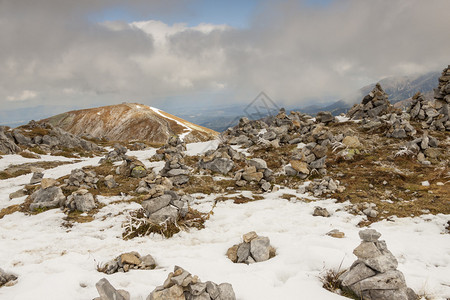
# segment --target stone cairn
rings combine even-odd
[[[270,190],[271,186],[270,182],[274,180],[273,176],[273,172],[267,167],[267,163],[262,159],[258,158],[254,158],[247,161],[248,166],[243,169],[237,171],[233,179],[236,180],[236,185],[241,187],[247,185],[248,183],[255,182],[259,184],[262,190],[266,192]]]
[[[166,160],[164,168],[160,171],[160,175],[165,177],[169,177],[173,184],[177,186],[183,185],[189,181],[190,170],[184,163],[184,159],[177,156],[173,156],[170,160]]]
[[[346,189],[345,188],[344,186],[340,186],[340,182],[341,181],[332,179],[330,176],[326,176],[321,179],[320,178],[316,179],[313,180],[310,184],[305,187],[305,191],[310,192],[313,196],[318,197],[319,197],[323,195],[327,195],[328,196],[337,192],[342,192]]]
[[[88,189],[92,188],[96,189],[98,188],[97,184],[99,180],[95,171],[86,171],[82,169],[73,169],[70,174],[69,178],[65,179],[64,182],[63,188],[70,189],[74,190],[80,188],[84,189]]]
[[[360,104],[356,104],[348,111],[347,116],[351,119],[356,120],[360,120],[366,118],[374,118],[381,115],[388,113],[392,108],[388,100],[388,96],[381,87],[381,86],[378,82],[373,90],[369,94],[365,96]]]
[[[215,173],[228,174],[235,166],[235,161],[241,161],[245,160],[245,155],[235,150],[231,146],[221,143],[216,150],[210,150],[205,153],[203,157],[199,160],[198,165],[200,169],[204,169],[209,170]]]
[[[14,284],[18,277],[13,274],[7,272],[0,268],[0,287],[5,286],[14,285]]]
[[[104,158],[100,159],[99,163],[102,164],[108,162],[112,163],[125,160],[127,158],[126,153],[128,149],[124,146],[118,143],[114,145],[114,149],[106,154]]]
[[[444,69],[440,78],[439,79],[439,85],[434,91],[435,104],[435,108],[439,113],[439,115],[433,124],[436,129],[444,131],[445,130],[450,131],[450,65]]]
[[[31,185],[40,183],[42,179],[44,176],[44,169],[42,168],[36,168],[32,167],[31,170],[33,173],[29,184]]]
[[[138,178],[142,178],[147,176],[148,172],[144,164],[140,161],[134,157],[127,157],[123,160],[122,164],[117,167],[115,171],[117,175],[120,175],[128,177]]]
[[[44,178],[41,182],[41,188],[35,191],[30,197],[31,202],[29,209],[32,211],[41,208],[47,209],[60,207],[68,209],[70,211],[79,210],[77,211],[88,212],[96,207],[95,199],[93,195],[86,189],[79,187],[66,198],[61,188],[56,180],[51,178]]]
[[[136,193],[143,194],[148,194],[149,197],[155,197],[163,195],[165,191],[173,189],[172,181],[166,177],[163,177],[152,172],[145,177],[140,180]]]
[[[152,157],[156,160],[160,161],[162,160],[167,161],[172,159],[176,157],[180,159],[184,157],[184,153],[182,152],[186,151],[186,143],[179,138],[179,137],[175,135],[176,136],[172,136],[168,139],[167,143],[157,150],[155,155]]]
[[[290,160],[290,165],[285,167],[285,171],[286,175],[291,176],[297,176],[304,179],[310,175],[314,170],[323,175],[327,174],[325,162],[326,162],[328,148],[322,145],[315,142],[311,142],[301,149],[301,151]]]
[[[424,133],[422,137],[417,138],[407,143],[405,147],[410,151],[417,156],[417,160],[421,163],[425,165],[432,165],[430,160],[437,160],[440,155],[440,151],[438,147],[440,142],[435,138],[431,136],[426,133]]]
[[[160,224],[166,222],[171,222],[175,223],[179,217],[184,218],[188,212],[189,205],[193,200],[192,196],[186,195],[181,195],[173,191],[167,190],[162,195],[158,196],[151,196],[146,200],[144,200],[141,204],[145,211],[149,222],[155,224]]]
[[[362,299],[371,300],[383,300],[387,299],[396,300],[415,300],[417,297],[413,290],[407,287],[404,276],[401,272],[397,270],[398,263],[396,259],[393,255],[387,248],[385,241],[378,240],[381,234],[373,229],[367,229],[359,232],[362,242],[353,252],[358,258],[352,265],[349,270],[342,274],[339,278],[341,282],[341,287],[352,292]]]
[[[127,272],[130,270],[150,270],[156,268],[156,263],[152,256],[150,255],[141,256],[138,252],[131,252],[127,253],[123,253],[114,259],[98,267],[98,271],[108,274],[112,274],[118,272]]]
[[[239,244],[234,245],[228,249],[226,255],[232,262],[237,263],[243,263],[248,264],[265,261],[275,256],[276,252],[274,247],[270,245],[270,241],[268,237],[258,236],[254,230],[243,235],[243,242]]]
[[[227,283],[216,284],[216,283],[209,281],[203,283],[197,276],[193,276],[187,271],[180,267],[175,266],[174,271],[169,274],[163,285],[155,288],[147,298],[147,300],[164,300],[169,299],[173,300],[196,299],[232,300],[236,299],[234,291],[231,284]]]

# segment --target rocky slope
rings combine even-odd
[[[173,135],[179,135],[187,142],[196,142],[209,140],[217,136],[217,132],[194,124],[152,107],[134,103],[123,103],[118,105],[114,105],[95,108],[71,111],[51,117],[41,121],[49,123],[54,126],[59,127],[75,135],[90,136],[97,138],[102,138],[113,141],[126,141],[135,140],[146,141],[152,143],[163,143],[167,142],[168,138]]]

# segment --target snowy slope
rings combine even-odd
[[[316,202],[288,201],[280,198],[283,193],[295,194],[295,190],[283,189],[277,192],[264,194],[266,199],[237,205],[231,201],[219,202],[205,229],[181,232],[169,240],[156,235],[124,241],[121,237],[121,223],[125,220],[126,212],[140,207],[135,203],[108,204],[98,212],[95,220],[89,223],[77,223],[71,228],[62,227],[64,214],[57,208],[37,215],[28,216],[17,212],[0,219],[0,267],[19,276],[18,283],[11,287],[0,287],[0,299],[16,300],[35,299],[91,299],[98,296],[94,283],[105,276],[115,287],[129,290],[132,300],[145,299],[152,290],[163,282],[175,264],[181,266],[204,281],[227,282],[232,284],[238,299],[246,300],[277,299],[347,299],[323,289],[318,277],[324,269],[343,267],[348,268],[356,257],[351,253],[359,243],[358,224],[363,218],[349,214],[343,210],[345,204],[327,198]],[[414,218],[397,219],[376,223],[371,226],[381,233],[389,248],[399,261],[398,269],[404,273],[408,285],[418,292],[424,292],[438,299],[450,297],[449,275],[450,271],[450,237],[443,233],[444,224],[450,219],[448,215],[429,216]],[[228,248],[241,241],[242,234],[253,230],[263,236],[268,236],[277,251],[277,256],[265,262],[249,265],[232,263],[225,255]],[[137,251],[142,254],[151,254],[157,261],[158,269],[106,275],[96,271],[97,264],[107,261],[126,251]],[[10,204],[7,193],[30,180],[28,174],[12,180],[0,181],[0,206],[4,207]],[[90,164],[95,165],[99,158],[93,158],[76,164],[62,166],[45,171],[45,177],[58,177],[69,173],[71,169]],[[210,210],[217,195],[210,195],[196,202],[193,207],[205,212]],[[332,214],[331,218],[313,217],[312,212],[317,205],[327,208]],[[143,151],[133,151],[129,153],[144,161],[155,153],[155,149]],[[192,155],[209,148],[206,144],[188,145],[188,152]],[[335,228],[346,233],[346,238],[335,239],[324,234]],[[99,201],[108,203],[121,197],[100,197]],[[147,162],[148,166],[158,166],[158,163]],[[5,165],[6,155],[0,162]],[[306,195],[297,194],[300,199]]]

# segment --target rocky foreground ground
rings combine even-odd
[[[123,142],[119,143],[71,135],[52,125],[33,122],[19,129],[0,129],[0,145],[2,169],[0,223],[6,244],[18,246],[6,249],[14,257],[2,256],[1,283],[0,295],[7,289],[30,288],[24,270],[36,272],[29,263],[40,264],[30,252],[56,260],[49,241],[82,232],[94,240],[92,229],[108,241],[107,253],[98,248],[98,241],[75,247],[77,253],[95,253],[110,258],[97,262],[96,269],[85,263],[87,270],[106,274],[126,288],[115,287],[106,279],[79,283],[90,291],[78,291],[93,298],[94,284],[101,299],[127,299],[137,293],[151,299],[273,299],[278,288],[270,288],[271,297],[251,292],[242,285],[248,270],[265,274],[262,268],[283,273],[279,292],[290,299],[298,299],[289,287],[304,282],[320,282],[317,265],[308,271],[315,279],[302,279],[289,275],[289,262],[301,259],[282,237],[283,232],[292,232],[289,237],[299,253],[308,245],[297,245],[304,235],[330,239],[327,244],[350,238],[343,255],[358,245],[357,232],[363,241],[354,251],[357,260],[349,266],[322,277],[322,285],[330,291],[315,292],[318,300],[344,296],[368,299],[418,299],[419,295],[432,300],[428,292],[441,299],[450,296],[448,281],[435,278],[449,270],[450,190],[450,138],[449,133],[450,71],[447,67],[443,72],[433,102],[426,102],[418,92],[407,112],[397,111],[390,103],[381,86],[377,86],[344,116],[335,117],[325,111],[314,117],[281,109],[277,115],[258,120],[241,119],[238,125],[223,132],[218,140],[192,145],[173,135],[159,149],[143,141]],[[445,256],[431,267],[419,244],[414,255],[397,243],[394,249],[417,262],[423,254],[425,266],[415,273],[405,257],[396,257],[379,235],[398,238],[402,222],[428,222],[437,227],[429,230],[439,236],[433,239],[437,252]],[[218,270],[212,271],[214,281],[230,283],[203,282],[180,266],[170,273],[169,268],[178,264],[173,257],[202,273],[208,279],[208,264],[215,265],[211,260],[187,257],[204,255],[215,239],[223,270],[233,270],[234,277],[226,276]],[[53,224],[42,247],[33,237],[33,245],[15,244],[13,236],[34,228],[17,228],[20,221],[41,228],[44,219]],[[121,275],[133,271],[157,274],[146,289],[118,280]],[[158,252],[158,257],[149,249],[128,249],[132,246],[139,248],[150,242],[156,249],[167,242],[171,253]],[[188,248],[200,240],[194,253],[178,248],[161,238],[180,240]],[[335,267],[342,249],[318,259]],[[301,226],[316,226],[322,230],[291,228],[283,222],[295,226],[300,216],[306,220]],[[428,271],[434,274],[431,291],[417,287],[428,280]],[[303,260],[318,263],[313,253],[304,253]],[[413,277],[414,288],[408,287],[409,276]],[[406,275],[399,270],[400,266],[410,271]],[[260,215],[256,223],[253,219],[255,211]],[[388,226],[394,226],[396,232],[390,234]],[[70,249],[65,249],[60,254],[63,258]],[[298,216],[289,214],[289,209],[297,212]],[[276,268],[277,263],[287,269]],[[240,218],[234,218],[233,209]],[[21,163],[10,164],[13,159]],[[423,241],[421,233],[416,236]]]

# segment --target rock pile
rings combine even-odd
[[[112,163],[115,162],[124,160],[127,158],[126,153],[128,149],[122,145],[120,144],[115,144],[114,147],[114,149],[106,154],[104,158],[103,158],[98,162],[101,164],[108,162]]]
[[[106,278],[102,278],[101,280],[96,283],[96,288],[100,296],[93,299],[94,300],[130,300],[130,295],[127,291],[123,290],[116,290],[110,283]]]
[[[86,151],[99,151],[100,147],[93,143],[66,132],[60,128],[54,127],[50,124],[44,123],[38,123],[34,121],[30,121],[27,125],[22,126],[18,128],[7,131],[5,127],[0,127],[0,151],[7,154],[14,154],[23,150],[18,146],[33,147],[38,147],[47,152],[54,150],[65,148],[72,148],[82,149]]]
[[[95,208],[96,206],[94,197],[88,190],[84,189],[77,189],[79,190],[73,192],[72,194],[68,196],[65,202],[65,207],[67,207],[70,211],[74,211],[77,210],[83,212],[87,212]]]
[[[146,177],[148,172],[144,164],[140,161],[134,157],[126,157],[122,163],[121,165],[116,168],[116,173],[117,175],[121,175],[126,177],[141,178]]]
[[[164,168],[160,171],[160,175],[165,177],[169,177],[173,184],[177,186],[187,183],[189,180],[190,171],[188,167],[184,163],[184,159],[178,156],[174,156],[169,159],[167,159]]]
[[[434,160],[438,159],[441,153],[438,147],[440,142],[435,138],[431,136],[426,133],[421,137],[417,138],[407,143],[406,148],[416,155],[419,162],[425,165],[431,165],[430,159]]]
[[[313,196],[318,197],[323,195],[327,195],[328,196],[331,194],[338,192],[342,192],[346,189],[344,188],[346,187],[340,186],[340,181],[338,180],[333,180],[330,176],[326,176],[321,179],[320,178],[316,179],[315,179],[305,188],[307,192],[311,193]]]
[[[323,207],[316,206],[314,209],[313,216],[328,217],[330,217],[331,216],[327,209],[325,208],[321,208]]]
[[[262,190],[266,192],[270,190],[271,186],[270,182],[274,180],[273,176],[273,172],[267,167],[267,163],[262,159],[258,158],[254,158],[247,161],[248,166],[241,170],[237,171],[233,179],[236,180],[236,185],[241,187],[247,185],[247,183],[256,182],[261,186]]]
[[[163,300],[170,299],[174,300],[193,299],[203,299],[226,300],[235,300],[236,298],[231,284],[227,283],[216,284],[216,283],[209,281],[203,283],[197,276],[193,276],[188,272],[180,267],[175,266],[174,271],[169,274],[163,285],[155,288],[147,298],[147,300]]]
[[[182,152],[186,151],[186,146],[185,142],[181,140],[178,136],[172,136],[168,139],[167,143],[157,150],[155,155],[153,157],[154,159],[159,161],[164,160],[166,161],[175,158],[181,159],[186,155]]]
[[[55,208],[63,206],[65,203],[66,199],[61,188],[57,186],[57,181],[53,179],[48,179],[44,178],[41,182],[41,188],[34,192],[30,197],[30,199],[32,202],[29,207],[30,211],[33,211],[40,208]]]
[[[98,188],[97,184],[99,180],[95,171],[86,171],[82,169],[73,169],[70,174],[69,178],[65,179],[64,182],[64,187],[70,189],[76,189],[80,188],[85,189],[95,188],[96,189]]]
[[[0,268],[0,287],[4,286],[5,285],[13,285],[15,281],[16,279],[17,281],[17,276],[16,276],[13,274],[5,272],[4,270]]]
[[[363,119],[361,123],[361,127],[366,130],[370,132],[379,131],[383,133],[388,137],[393,138],[402,138],[413,137],[416,133],[416,129],[409,123],[410,115],[406,113],[398,114],[400,113],[386,113],[386,114],[369,119]]]
[[[314,170],[323,175],[327,173],[325,162],[326,161],[328,148],[327,147],[315,142],[309,142],[306,146],[302,148],[299,154],[298,154],[290,160],[290,165],[285,167],[285,171],[286,175],[291,176],[297,176],[303,179],[307,177]]]
[[[268,237],[258,236],[254,230],[243,235],[243,242],[239,244],[234,245],[228,249],[226,255],[232,262],[237,263],[243,263],[248,264],[252,263],[265,261],[275,256],[276,253],[275,248],[270,245],[270,241]]]
[[[450,131],[450,65],[444,69],[440,78],[439,79],[439,85],[434,91],[435,105],[435,109],[439,112],[439,116],[437,118],[434,123],[434,127],[438,130],[445,130]]]
[[[331,112],[325,111],[320,111],[322,112],[318,112],[316,116],[316,122],[321,123],[327,124],[335,122],[335,118],[332,114]]]
[[[13,137],[9,131],[8,133],[8,128],[4,126],[0,126],[0,152],[4,154],[14,154],[19,152],[23,150],[15,143],[15,142]]]
[[[378,216],[378,212],[376,203],[361,202],[363,203],[358,203],[354,205],[353,205],[349,208],[350,212],[356,214],[365,215],[368,217],[374,218]]]
[[[240,161],[245,160],[245,155],[235,150],[228,145],[224,144],[220,144],[216,150],[208,150],[198,163],[199,168],[209,170],[216,173],[227,174],[233,169],[235,165],[234,161]]]
[[[180,195],[173,191],[166,190],[162,195],[154,196],[155,194],[146,200],[141,203],[142,207],[145,209],[147,218],[149,222],[155,224],[160,224],[168,221],[175,223],[179,217],[185,217],[188,212],[188,208],[190,203],[193,199],[188,195]]]
[[[356,120],[360,120],[366,118],[374,118],[380,116],[389,112],[392,108],[388,100],[388,96],[381,87],[381,86],[378,82],[373,90],[367,95],[363,98],[361,104],[356,104],[348,111],[347,116],[351,119]]]
[[[350,290],[360,298],[370,300],[382,300],[386,299],[399,300],[416,300],[417,296],[412,289],[407,288],[404,276],[401,272],[397,270],[398,263],[396,259],[393,255],[387,248],[385,241],[378,240],[381,234],[373,229],[368,229],[358,232],[362,242],[353,252],[358,258],[352,265],[349,270],[340,276],[341,285],[343,289]]]
[[[171,180],[165,177],[163,177],[152,172],[140,181],[135,193],[146,194],[151,197],[155,197],[163,195],[165,191],[173,189],[173,185]]]
[[[124,253],[120,255],[114,259],[106,263],[98,268],[99,271],[108,274],[112,274],[118,272],[127,272],[130,270],[150,270],[156,268],[156,263],[152,256],[150,255],[141,256],[139,253],[134,251],[135,252]]]

